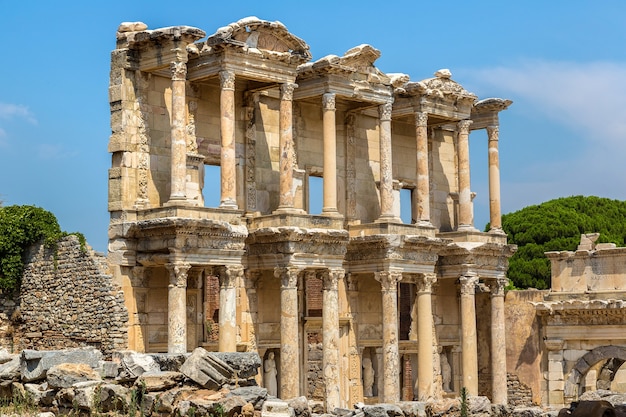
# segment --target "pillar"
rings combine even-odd
[[[243,267],[239,266],[224,266],[219,268],[220,295],[219,302],[219,335],[218,348],[220,352],[237,352],[237,325],[236,320],[237,316],[236,289],[237,279],[243,275]]]
[[[462,387],[466,388],[469,395],[478,396],[478,371],[477,348],[476,318],[475,301],[475,287],[478,281],[478,277],[472,274],[468,274],[460,277],[460,297],[461,319],[462,373]]]
[[[458,229],[474,229],[473,225],[472,202],[470,183],[469,145],[469,130],[472,120],[462,120],[457,124],[458,140],[458,160],[459,194],[459,222]]]
[[[417,221],[419,225],[432,226],[430,219],[430,192],[429,175],[428,152],[427,123],[428,117],[427,113],[415,112],[416,128],[416,138],[417,150],[416,154],[417,162],[416,164],[417,170],[416,176],[417,180],[416,188],[417,196]]]
[[[498,144],[499,138],[499,126],[487,126],[488,140],[488,153],[489,175],[489,190],[490,212],[490,232],[497,233],[504,233],[502,229],[501,216],[500,176]]]
[[[298,296],[297,285],[299,269],[292,267],[275,268],[275,277],[281,279],[281,296],[280,300],[281,316],[281,321],[280,325],[281,331],[280,372],[280,388],[279,397],[286,399],[294,398],[299,396],[300,363],[299,350],[298,311]]]
[[[279,161],[280,172],[279,173],[279,204],[278,211],[292,211],[294,207],[293,174],[294,164],[295,166],[292,121],[292,108],[293,94],[294,90],[298,85],[294,83],[285,83],[280,85],[281,97],[280,95],[279,125],[279,146],[280,150]]]
[[[323,282],[323,307],[322,322],[323,344],[323,356],[322,363],[324,379],[326,406],[326,412],[331,413],[337,408],[341,406],[339,371],[339,330],[338,281],[344,274],[343,270],[338,269],[336,270],[324,271],[322,278]]]
[[[436,281],[436,274],[431,273],[427,273],[417,279],[417,295],[416,299],[418,323],[418,382],[417,393],[418,401],[426,401],[433,398],[433,329],[432,302],[432,288]]]
[[[322,214],[338,214],[337,203],[337,156],[336,142],[335,93],[325,93],[322,98],[323,104],[323,170],[323,205]]]
[[[393,204],[393,185],[392,162],[391,124],[392,101],[379,106],[379,135],[380,157],[380,183],[379,187],[380,197],[381,212],[377,222],[401,222],[401,220],[394,215]]]
[[[190,268],[189,264],[170,263],[165,265],[170,275],[168,290],[168,353],[181,354],[187,352],[186,306],[187,273]]]
[[[490,280],[489,284],[491,291],[491,357],[492,379],[492,404],[502,405],[506,405],[508,401],[507,386],[506,341],[504,301],[504,289],[507,282],[506,278]]]
[[[221,152],[220,158],[221,170],[221,188],[220,207],[225,208],[237,209],[236,194],[236,166],[235,143],[235,75],[233,71],[219,71],[220,81],[220,118]]]
[[[186,111],[186,94],[185,89],[187,70],[186,61],[186,55],[184,60],[178,61],[171,64],[172,84],[171,125],[171,145],[170,196],[168,202],[172,203],[186,201],[186,158],[187,148],[186,133],[185,129],[186,125],[185,115]]]
[[[399,401],[399,375],[400,363],[398,341],[398,307],[397,303],[398,289],[398,283],[402,278],[401,272],[392,272],[386,271],[376,273],[374,278],[381,283],[382,291],[382,330],[383,334],[382,361],[383,382],[382,387],[382,399],[379,392],[379,398],[385,403],[394,403]]]

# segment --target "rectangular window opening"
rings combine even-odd
[[[221,191],[221,167],[218,165],[205,165],[204,170],[204,178],[202,192],[204,200],[204,207],[220,207]]]

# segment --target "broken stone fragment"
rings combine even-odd
[[[449,69],[441,69],[437,71],[436,71],[434,75],[438,78],[450,79],[451,77],[451,73]]]
[[[220,359],[213,353],[209,352],[204,349],[199,347],[194,350],[190,356],[181,367],[180,371],[186,376],[204,388],[212,389],[216,389],[229,382],[235,373],[234,369]]]
[[[135,385],[145,384],[146,391],[150,392],[167,390],[176,386],[184,379],[183,373],[171,371],[164,371],[154,372],[152,371],[143,373],[136,381]]]
[[[88,365],[80,363],[64,363],[51,367],[47,372],[47,380],[49,387],[58,389],[61,388],[68,388],[79,382],[92,381],[100,381],[101,379],[100,375]]]
[[[131,32],[142,31],[147,30],[148,26],[145,23],[141,22],[122,22],[119,26],[117,31],[120,33]]]
[[[261,417],[295,417],[294,409],[290,407],[286,401],[272,399],[264,402],[261,413]]]
[[[89,347],[80,348],[52,351],[46,351],[24,350],[21,355],[20,360],[20,365],[21,377],[23,382],[31,382],[45,378],[48,370],[52,367],[64,363],[80,363],[85,364],[92,368],[97,368],[102,358],[102,353],[97,349]]]

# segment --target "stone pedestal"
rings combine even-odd
[[[231,71],[219,71],[221,85],[220,96],[220,118],[221,152],[220,156],[221,168],[221,190],[220,207],[232,209],[237,209],[236,194],[236,165],[235,142],[235,74]]]
[[[397,299],[398,291],[397,286],[402,277],[401,272],[376,272],[375,279],[381,283],[382,291],[382,307],[383,311],[382,318],[383,345],[382,350],[382,372],[383,374],[382,397],[379,392],[379,399],[386,403],[393,403],[399,401],[399,375],[400,363],[398,341],[398,308]]]
[[[187,339],[186,306],[187,273],[190,268],[190,264],[179,264],[175,263],[166,265],[170,277],[168,289],[168,353],[181,354],[187,352]]]
[[[460,276],[461,309],[462,351],[462,386],[466,388],[469,395],[475,396],[478,395],[478,372],[477,349],[476,319],[475,298],[475,287],[478,282],[478,277],[473,275]]]
[[[299,372],[301,364],[299,354],[298,307],[298,293],[297,286],[299,269],[295,268],[275,268],[275,276],[281,280],[281,297],[280,301],[281,315],[281,321],[280,325],[281,331],[280,372],[280,388],[279,397],[289,399],[294,398],[299,396]]]
[[[458,158],[459,204],[459,229],[474,229],[473,224],[473,218],[472,201],[470,183],[469,143],[469,129],[472,123],[472,120],[463,120],[457,123],[458,135],[458,148],[457,152]]]
[[[344,274],[344,270],[333,270],[324,272],[322,276],[323,284],[323,321],[322,325],[323,339],[323,368],[325,389],[326,411],[332,411],[336,408],[341,406],[339,372],[339,335],[338,292],[338,282]]]
[[[237,352],[237,322],[236,285],[237,281],[243,274],[243,267],[228,266],[219,268],[220,295],[219,302],[220,306],[219,315],[219,337],[218,348],[220,352]]]

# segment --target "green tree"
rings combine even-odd
[[[614,200],[591,196],[573,196],[553,200],[537,205],[526,207],[518,211],[503,215],[502,220],[503,229],[507,233],[509,243],[518,245],[518,251],[510,258],[508,277],[516,288],[530,288],[545,289],[550,287],[551,266],[543,252],[554,251],[576,250],[581,234],[600,232],[599,242],[611,242],[623,247],[626,239],[626,201]]]
[[[27,249],[32,245],[42,241],[49,247],[55,247],[58,240],[68,233],[62,232],[55,216],[51,213],[41,208],[27,205],[23,206],[14,205],[12,206],[0,207],[0,289],[9,291],[19,288],[24,266],[24,256]],[[76,232],[82,244],[84,244],[84,237]]]

